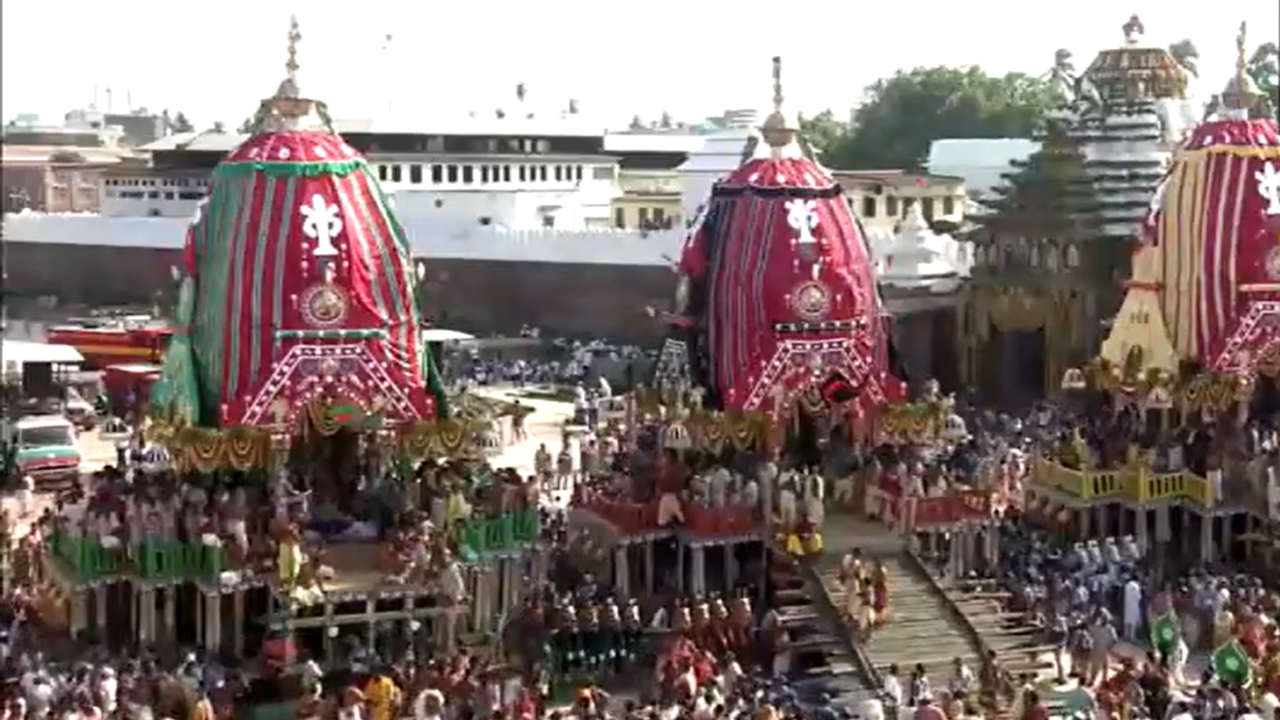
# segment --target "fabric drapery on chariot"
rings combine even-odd
[[[1159,279],[1160,308],[1174,347],[1181,357],[1200,361],[1205,367],[1213,364],[1236,328],[1244,304],[1256,299],[1276,299],[1280,294],[1274,291],[1263,296],[1241,292],[1247,288],[1280,283],[1280,265],[1270,265],[1280,260],[1273,252],[1280,244],[1277,225],[1267,219],[1267,205],[1258,177],[1269,165],[1280,172],[1280,138],[1274,121],[1229,120],[1204,123],[1198,127],[1175,155],[1169,174],[1159,190],[1146,225],[1148,241],[1154,244],[1152,275]]]
[[[785,340],[851,340],[857,357],[875,372],[882,368],[883,329],[880,320],[880,308],[866,242],[844,200],[841,189],[823,169],[804,159],[755,159],[715,186],[700,226],[695,229],[681,257],[681,271],[702,284],[702,310],[705,314],[705,352],[709,360],[708,376],[725,409],[759,409],[748,405],[751,391]],[[813,331],[779,332],[779,326],[799,323]],[[842,361],[836,369],[850,375],[855,370]],[[822,322],[842,324],[819,330]],[[799,294],[810,293],[808,307]],[[866,377],[848,377],[857,385]]]

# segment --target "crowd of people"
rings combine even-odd
[[[554,448],[540,447],[531,468],[491,468],[482,463],[424,463],[408,474],[350,466],[340,471],[361,478],[354,496],[329,496],[320,477],[252,490],[184,483],[149,460],[143,432],[131,432],[115,467],[99,472],[82,492],[60,495],[57,506],[31,525],[34,537],[73,525],[82,533],[135,539],[149,532],[186,541],[215,534],[265,563],[281,540],[276,515],[322,538],[362,531],[379,544],[380,569],[407,581],[433,577],[446,603],[471,603],[448,529],[463,520],[532,507],[540,513],[542,542],[558,548],[543,577],[527,576],[520,607],[512,610],[503,642],[521,663],[463,647],[441,656],[437,647],[345,655],[348,667],[324,667],[303,649],[279,669],[295,689],[287,695],[297,717],[414,718],[621,716],[652,718],[820,717],[845,713],[797,690],[767,602],[740,624],[729,623],[725,602],[688,593],[665,567],[654,582],[657,598],[638,604],[607,589],[587,567],[598,560],[564,522],[566,507],[656,500],[660,525],[691,523],[707,512],[741,507],[758,522],[766,505],[801,548],[795,558],[822,551],[811,542],[824,523],[826,499],[873,486],[926,497],[968,486],[1016,496],[1027,475],[1030,455],[1062,453],[1063,439],[1079,439],[1100,459],[1113,436],[1047,404],[1020,418],[960,410],[971,432],[934,445],[902,444],[871,449],[824,442],[821,463],[798,466],[760,455],[724,464],[711,454],[665,454],[659,425],[628,429],[584,412],[586,395],[607,396],[607,382],[585,389],[577,378],[568,384],[583,431]],[[1022,517],[1013,501],[1000,526],[1001,565],[969,568],[970,580],[995,584],[1009,593],[1008,604],[1057,643],[1052,677],[1005,679],[957,664],[940,684],[920,665],[903,677],[895,667],[883,676],[886,705],[922,719],[973,717],[996,706],[996,695],[1005,691],[1014,717],[1038,718],[1070,707],[1102,717],[1273,717],[1280,667],[1274,628],[1276,599],[1256,577],[1207,568],[1171,577],[1134,538],[1118,537],[1074,544]],[[41,614],[49,611],[39,588],[18,584],[6,596],[0,645],[6,717],[224,717],[259,712],[281,697],[281,678],[234,657],[170,646],[111,643],[101,636],[71,647],[51,639]],[[893,621],[884,574],[876,559],[853,553],[841,565],[841,579],[851,590],[845,613],[856,634],[864,636]],[[1233,637],[1258,673],[1245,679],[1226,672]],[[739,581],[747,587],[768,575],[768,568],[742,568]],[[1151,462],[1179,462],[1176,444],[1163,452],[1157,443]],[[1265,452],[1270,435],[1259,425],[1245,433]],[[570,490],[567,504],[549,500],[554,490]],[[741,587],[710,588],[728,599]],[[763,505],[762,485],[776,492]]]
[[[635,346],[613,344],[598,340],[586,342],[572,340],[555,340],[532,349],[516,347],[507,352],[487,353],[479,346],[464,347],[460,375],[468,384],[482,386],[509,384],[518,387],[534,385],[571,387],[578,383],[595,384],[599,378],[614,376],[613,381],[621,384],[628,373],[642,377],[653,360],[653,354]]]
[[[291,649],[289,663],[249,663],[212,651],[184,652],[176,636],[140,644],[136,640],[84,632],[54,658],[48,596],[58,594],[39,570],[20,578],[7,597],[8,616],[3,644],[6,717],[210,717],[259,711],[281,697],[279,671],[293,675],[295,707],[305,717],[469,717],[509,710],[520,717],[552,713],[565,699],[565,675],[587,685],[624,675],[642,658],[647,667],[660,667],[657,699],[680,696],[690,677],[696,678],[698,703],[721,706],[759,700],[742,665],[711,655],[731,646],[685,624],[696,601],[669,583],[664,600],[646,608],[641,628],[635,603],[590,590],[596,584],[582,573],[566,533],[563,512],[543,496],[547,489],[574,485],[562,476],[579,477],[579,500],[612,486],[606,478],[636,475],[652,485],[652,478],[641,469],[658,467],[619,433],[601,428],[601,438],[561,446],[558,465],[539,460],[529,477],[516,468],[492,468],[482,461],[422,463],[411,475],[369,464],[359,455],[330,470],[292,474],[257,485],[239,474],[187,477],[147,461],[145,430],[138,427],[120,445],[117,463],[98,472],[81,486],[60,494],[42,517],[21,518],[33,543],[58,531],[127,550],[141,539],[226,546],[233,559],[228,569],[284,574],[285,545],[296,544],[316,554],[291,569],[290,586],[324,586],[325,543],[358,538],[379,544],[378,565],[387,576],[418,584],[433,572],[444,604],[464,604],[475,600],[451,568],[467,558],[451,529],[467,520],[531,508],[540,514],[541,544],[560,548],[546,578],[526,577],[526,605],[518,614],[582,612],[581,618],[547,627],[560,650],[555,657],[528,648],[525,667],[504,670],[501,659],[457,648],[459,663],[446,656],[429,659],[407,652],[342,654],[350,668],[324,668],[302,648]],[[616,707],[598,687],[579,698],[578,709]],[[711,482],[695,500],[700,503],[723,503],[724,486]],[[330,493],[340,475],[358,478],[347,495]],[[667,636],[687,638],[667,651]],[[517,634],[509,644],[517,648],[526,637]],[[273,692],[261,689],[266,680],[275,680]]]

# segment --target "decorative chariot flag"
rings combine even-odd
[[[1172,611],[1168,611],[1155,620],[1151,627],[1151,643],[1154,649],[1163,655],[1169,655],[1177,643],[1178,633],[1178,621],[1176,616]]]
[[[1224,683],[1246,687],[1252,683],[1253,675],[1251,660],[1244,648],[1237,639],[1233,638],[1217,648],[1212,657],[1212,664],[1215,671]]]

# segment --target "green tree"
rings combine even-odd
[[[923,165],[931,143],[939,138],[1029,138],[1042,128],[1046,112],[1056,103],[1054,93],[1046,80],[1021,73],[991,76],[976,66],[955,67],[938,66],[898,72],[867,87],[863,104],[854,111],[852,132],[847,139],[836,143],[823,163],[837,169],[920,169]]]
[[[183,112],[179,111],[174,116],[171,122],[171,129],[176,133],[185,133],[194,131],[194,126]]]
[[[1247,63],[1246,70],[1259,88],[1269,99],[1273,113],[1280,113],[1280,63],[1280,50],[1276,43],[1268,42],[1259,46]]]
[[[838,119],[833,111],[825,110],[811,117],[798,116],[801,137],[813,150],[819,161],[829,165],[832,158],[839,158],[843,145],[849,142],[851,135],[851,125],[849,121]]]

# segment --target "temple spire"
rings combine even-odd
[[[772,58],[773,94],[773,110],[760,128],[763,138],[770,148],[773,157],[783,157],[785,149],[796,145],[798,129],[783,110],[784,99],[781,76],[781,58],[776,56]]]

